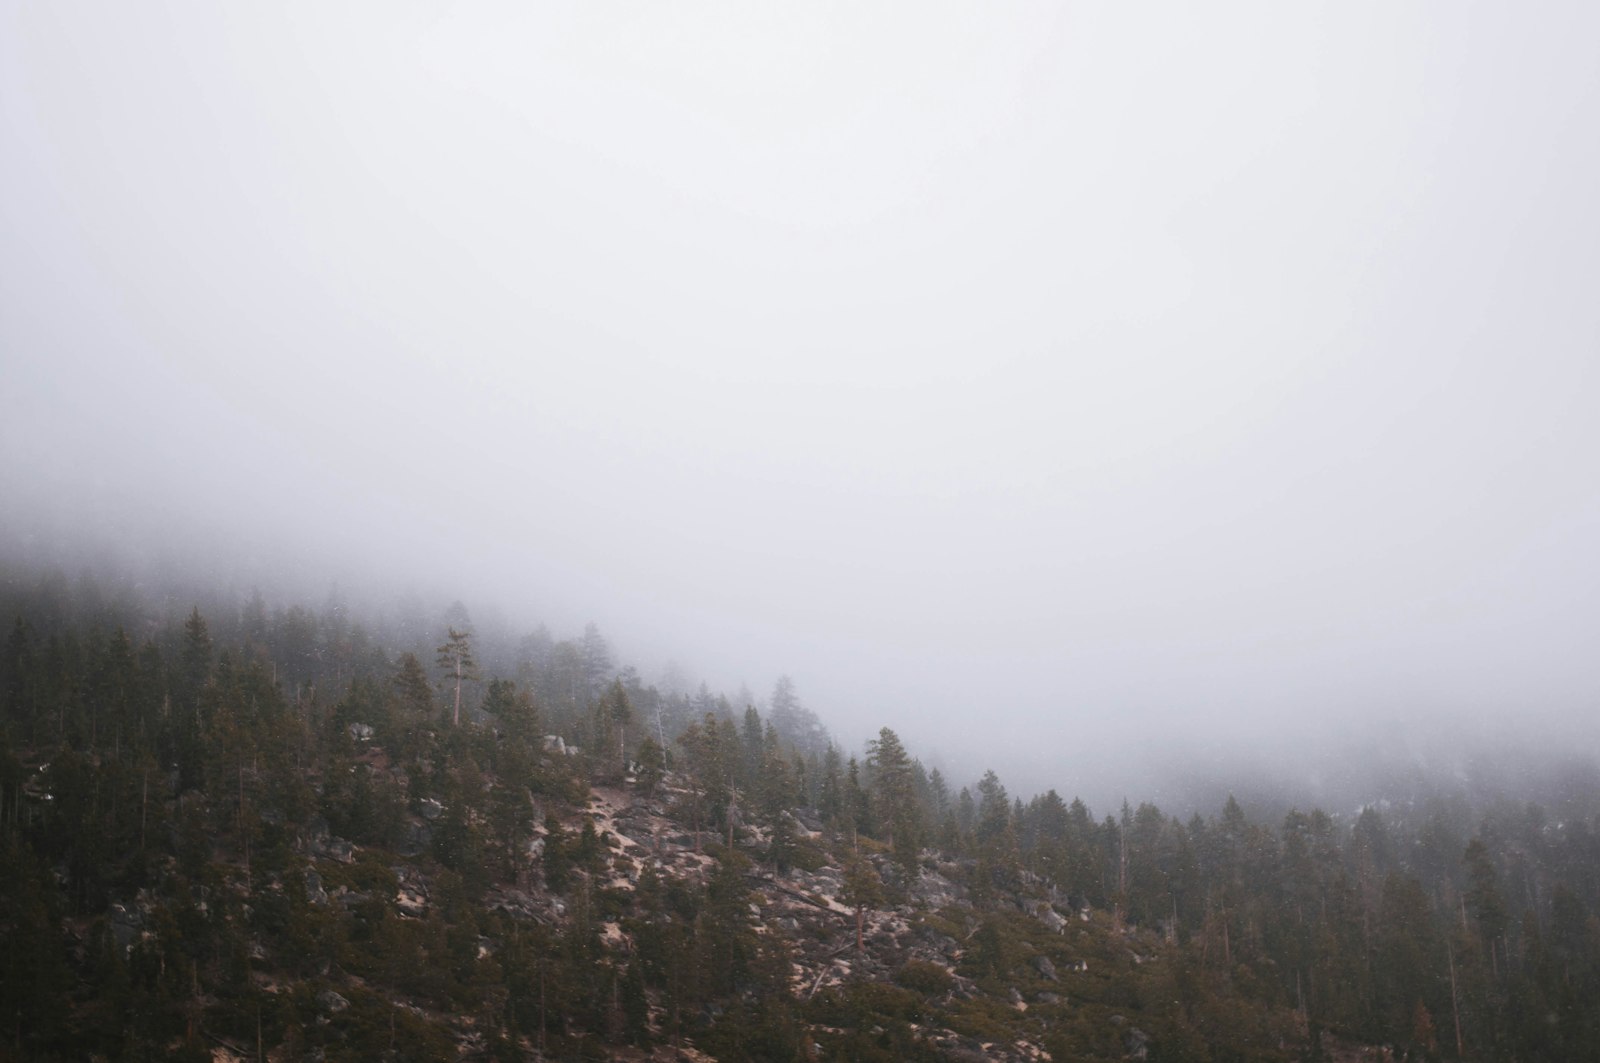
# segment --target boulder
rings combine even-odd
[[[330,1013],[338,1013],[349,1007],[349,1000],[331,989],[324,989],[316,995],[316,1001],[319,1007]]]
[[[350,891],[339,894],[338,902],[345,910],[352,910],[370,899],[370,894],[356,891]]]

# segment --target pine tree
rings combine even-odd
[[[876,835],[869,795],[866,789],[861,785],[860,767],[856,758],[852,755],[847,762],[843,796],[844,811],[851,830],[872,837]]]
[[[541,857],[543,874],[547,887],[554,892],[565,892],[576,857],[573,843],[555,815],[546,815],[544,843]]]
[[[778,679],[769,700],[769,720],[777,729],[782,739],[803,753],[816,754],[824,750],[829,744],[826,731],[814,713],[800,702],[792,679],[786,675]]]
[[[647,735],[640,743],[636,751],[637,771],[635,776],[637,785],[647,798],[652,797],[659,786],[665,774],[665,764],[664,751],[654,738]]]
[[[762,720],[759,712],[754,706],[747,706],[744,713],[740,737],[740,754],[739,777],[740,784],[748,788],[758,780],[763,767],[764,749]]]
[[[524,851],[523,844],[534,822],[533,808],[527,788],[516,782],[497,784],[491,792],[489,810],[489,825],[501,850],[506,876],[514,881],[522,865]]]
[[[579,648],[582,690],[582,695],[586,706],[601,691],[607,680],[613,677],[613,665],[609,645],[593,622],[586,625]]]
[[[454,690],[453,725],[459,727],[460,722],[463,682],[478,679],[476,661],[472,653],[469,634],[450,626],[446,642],[437,647],[437,664],[446,674],[447,681],[453,681]]]
[[[731,764],[734,757],[735,742],[714,714],[707,713],[702,722],[690,726],[679,738],[690,783],[689,809],[697,839],[703,823],[716,828],[724,822],[733,797]]]
[[[893,729],[884,726],[876,739],[869,742],[867,763],[870,770],[877,822],[889,832],[897,863],[908,886],[915,882],[920,851],[921,819],[914,783],[913,764]]]
[[[1497,873],[1486,847],[1480,839],[1474,838],[1467,846],[1463,856],[1469,883],[1464,899],[1477,924],[1480,940],[1493,970],[1498,971],[1503,964],[1503,939],[1510,922],[1506,904],[1499,887]]]
[[[844,785],[842,780],[840,755],[836,747],[829,745],[823,754],[821,779],[818,785],[818,811],[824,823],[834,830],[839,829],[844,816]]]
[[[840,898],[843,903],[855,910],[856,924],[856,948],[858,952],[864,950],[864,920],[866,911],[881,906],[885,900],[880,877],[870,862],[856,854],[847,861],[844,869],[843,890]]]
[[[402,654],[392,683],[401,708],[416,721],[430,720],[433,714],[434,706],[432,688],[422,664],[413,653]]]
[[[537,748],[540,739],[541,723],[538,711],[531,698],[525,691],[518,689],[517,682],[494,678],[488,685],[481,707],[483,711],[498,720],[505,738],[531,750]]]
[[[625,773],[627,765],[626,751],[627,737],[627,728],[634,718],[634,712],[630,698],[621,680],[617,678],[609,687],[604,701],[603,710],[617,732],[617,769],[619,776]]]
[[[622,976],[619,990],[625,1037],[629,1043],[643,1049],[649,1049],[652,1043],[649,1028],[649,1003],[646,995],[640,962],[631,962]]]
[[[756,805],[761,815],[769,824],[787,818],[787,810],[794,804],[796,784],[788,760],[784,757],[776,729],[769,722],[763,734],[752,785]]]
[[[209,677],[212,659],[212,641],[205,621],[196,606],[184,626],[184,637],[182,650],[179,698],[182,707],[193,712],[198,712],[198,695]]]

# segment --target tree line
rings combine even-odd
[[[267,611],[256,595],[218,624],[196,606],[171,623],[101,605],[86,618],[49,590],[12,590],[13,620],[0,661],[0,1012],[12,1044],[67,1055],[164,1056],[177,1043],[200,1059],[207,1030],[232,1039],[431,1058],[446,1051],[437,1030],[377,994],[344,1001],[336,1041],[320,1022],[315,988],[340,969],[441,1010],[482,1015],[490,1047],[512,1059],[520,1038],[577,1055],[650,1040],[649,1001],[663,1010],[671,1036],[692,1035],[735,1058],[789,1058],[804,1048],[805,1010],[789,991],[783,936],[757,933],[747,914],[750,860],[781,872],[837,859],[845,866],[844,898],[857,914],[914,900],[932,874],[956,883],[980,910],[1002,912],[1037,894],[1064,911],[1108,911],[1119,926],[1161,934],[1184,965],[1182,1003],[1231,998],[1295,1012],[1313,1045],[1322,1029],[1425,1059],[1588,1058],[1600,1049],[1600,825],[1592,813],[1553,819],[1540,807],[1507,799],[1289,812],[1279,823],[1254,822],[1233,798],[1213,815],[1178,819],[1145,802],[1101,817],[1052,791],[1022,801],[991,771],[959,789],[920,762],[889,727],[856,755],[838,748],[784,678],[761,707],[708,691],[661,690],[615,662],[596,628],[571,641],[479,635],[461,609],[441,617],[425,641],[387,645],[339,609]],[[667,807],[717,863],[703,884],[649,874],[627,895],[607,885],[608,842],[574,815],[593,785],[620,786]],[[307,836],[348,839],[363,855],[337,873],[344,906],[330,909],[304,852]],[[566,898],[559,920],[529,922],[483,906],[490,890],[538,885]],[[392,900],[404,889],[395,869],[409,859],[433,869],[427,917],[410,919]],[[264,954],[306,990],[269,993],[260,977]],[[600,939],[603,922],[623,924],[635,949],[618,957]]]

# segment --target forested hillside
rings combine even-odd
[[[1147,803],[1094,811],[1060,791],[1013,796],[993,771],[965,781],[928,770],[889,727],[862,750],[839,749],[786,678],[764,697],[662,688],[617,660],[595,626],[569,638],[477,627],[462,607],[357,617],[335,596],[319,608],[217,597],[180,603],[80,580],[15,574],[0,593],[7,633],[0,669],[0,1056],[21,1059],[414,1059],[1021,1060],[1580,1059],[1600,1057],[1600,784],[1592,772],[1571,778],[1559,809],[1473,792],[1253,821],[1237,801],[1182,821]]]

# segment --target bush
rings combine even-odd
[[[889,1018],[910,1022],[919,1019],[923,1015],[924,1003],[920,997],[902,988],[879,982],[861,982],[848,985],[846,995],[850,1007],[859,1016],[870,1016],[876,1019]]]
[[[828,858],[826,853],[816,845],[808,841],[801,840],[796,842],[789,856],[789,862],[791,866],[809,872],[817,872],[828,865]]]
[[[912,960],[907,962],[895,976],[895,981],[904,987],[929,996],[940,994],[949,990],[954,983],[954,978],[950,971],[940,965],[925,961]]]

